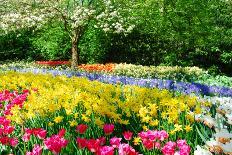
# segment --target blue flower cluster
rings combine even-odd
[[[153,79],[149,79],[137,78],[122,76],[115,76],[102,74],[92,73],[74,71],[66,70],[41,69],[35,68],[20,68],[12,67],[8,69],[20,72],[32,72],[37,74],[38,73],[50,73],[54,75],[54,76],[59,75],[65,75],[68,77],[76,76],[79,77],[85,77],[89,79],[90,80],[95,80],[106,83],[113,84],[138,85],[137,86],[154,88],[152,87],[155,87],[161,89],[167,89],[173,91],[177,91],[185,94],[189,94],[193,93],[197,95],[221,96],[223,96],[232,97],[232,90],[231,88],[216,86],[209,86],[202,84],[197,83],[193,83],[179,82],[171,80]]]

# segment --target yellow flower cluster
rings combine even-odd
[[[95,81],[90,81],[84,78],[78,78],[76,77],[68,78],[64,76],[59,76],[55,77],[51,75],[35,75],[31,73],[24,73],[9,72],[0,74],[0,91],[7,89],[9,90],[30,89],[30,94],[27,100],[24,104],[22,109],[15,107],[11,111],[13,115],[8,118],[17,123],[21,124],[26,120],[38,117],[49,117],[53,123],[58,123],[62,122],[64,117],[68,119],[70,126],[75,126],[78,120],[89,122],[94,119],[94,121],[98,126],[102,126],[104,118],[109,119],[114,122],[126,125],[130,123],[131,118],[137,119],[141,125],[158,126],[161,118],[169,123],[178,124],[178,120],[180,119],[180,114],[185,114],[188,121],[188,125],[192,121],[191,117],[187,117],[188,112],[191,110],[196,110],[196,113],[200,113],[200,106],[209,104],[198,101],[196,98],[185,95],[181,95],[176,97],[170,92],[166,90],[143,88],[136,86],[126,86],[106,84]],[[39,91],[31,91],[36,88]]]

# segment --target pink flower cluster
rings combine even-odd
[[[174,142],[170,141],[166,143],[162,149],[162,151],[163,155],[175,155],[173,154],[178,155],[189,155],[191,150],[190,146],[188,145],[187,144],[185,140],[177,140],[177,142]]]
[[[65,148],[67,146],[68,142],[68,140],[64,139],[64,136],[66,131],[65,129],[61,129],[57,135],[52,135],[52,136],[45,139],[44,142],[45,148],[46,148],[55,154],[55,155],[60,153],[62,148]]]
[[[78,137],[76,140],[78,147],[78,148],[82,149],[86,148],[91,152],[97,155],[114,155],[115,149],[119,149],[118,150],[119,155],[136,155],[138,154],[133,147],[128,144],[124,143],[121,143],[122,138],[114,137],[109,140],[110,146],[105,146],[106,142],[106,138],[105,137],[101,137],[97,139],[87,139]],[[113,133],[114,129],[114,125],[112,124],[106,124],[103,126],[103,130],[105,134],[105,135],[109,135]],[[77,126],[76,131],[82,134],[86,131],[87,127],[87,125],[81,124]],[[133,133],[129,131],[127,131],[123,133],[124,138],[129,141],[130,140],[132,139]]]
[[[161,144],[159,143],[167,139],[169,136],[167,132],[163,130],[160,131],[156,130],[149,130],[146,132],[143,131],[138,134],[138,135],[141,139],[143,144],[146,149],[151,150],[155,148],[160,150]]]
[[[149,130],[146,132],[143,131],[138,134],[139,138],[140,137],[145,148],[149,150],[156,149],[158,149],[162,151],[163,155],[189,155],[191,150],[189,144],[188,146],[185,140],[177,140],[177,142],[174,142],[170,141],[164,144],[162,148],[162,143],[164,143],[164,141],[168,139],[169,136],[167,132],[164,130],[159,131],[155,130]]]
[[[15,128],[14,127],[10,125],[10,120],[8,120],[4,117],[1,116],[0,119],[0,127],[1,125],[0,132],[0,143],[3,145],[9,145],[13,147],[15,147],[18,143],[18,139],[13,137],[14,138],[10,137],[10,134],[12,134]]]
[[[78,137],[76,140],[77,142],[78,147],[81,149],[86,148],[91,152],[97,155],[113,155],[115,151],[115,149],[119,149],[118,150],[119,155],[138,155],[138,154],[133,147],[128,144],[124,143],[121,143],[121,138],[114,137],[110,139],[110,146],[104,146],[106,142],[106,138],[104,137],[103,137],[96,139],[87,139]]]
[[[43,149],[40,145],[36,144],[35,146],[34,144],[34,147],[32,151],[33,152],[27,152],[26,155],[41,155],[43,150],[41,149]]]
[[[35,128],[33,129],[27,129],[26,128],[25,133],[22,137],[22,139],[24,142],[28,142],[30,139],[31,135],[33,135],[39,138],[40,139],[44,139],[46,137],[47,131],[41,128]]]
[[[11,92],[7,90],[3,90],[5,91],[0,92],[0,103],[7,102],[6,106],[4,108],[4,115],[10,115],[11,113],[11,108],[15,106],[16,105],[18,105],[21,109],[23,105],[23,104],[27,97],[29,93],[29,90],[23,90],[23,92],[24,93],[20,94],[16,91]],[[3,106],[4,105],[0,104],[0,107],[3,108]]]

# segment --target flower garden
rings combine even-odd
[[[133,0],[1,0],[0,11],[0,133],[0,155],[232,155],[232,20],[231,16],[232,0]]]
[[[0,65],[0,105],[1,109],[0,124],[0,144],[1,154],[24,154],[29,155],[56,154],[81,154],[112,155],[116,154],[123,155],[161,155],[195,155],[232,154],[232,95],[231,78],[223,76],[213,77],[206,71],[196,67],[169,67],[141,66],[126,64],[112,64],[80,65],[78,70],[70,70],[68,66],[58,67],[42,66],[35,63],[26,64],[22,63]]]

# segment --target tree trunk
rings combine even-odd
[[[72,47],[71,51],[72,53],[72,57],[71,68],[73,69],[78,68],[79,60],[80,48],[79,50],[78,45],[82,36],[83,36],[84,31],[84,27],[79,27],[75,29],[72,34]]]
[[[78,67],[79,59],[79,51],[77,43],[78,43],[77,39],[75,38],[73,38],[72,43],[72,47],[71,51],[72,53],[72,57],[71,68],[74,69]]]
[[[71,51],[72,53],[72,57],[71,68],[74,69],[78,68],[79,60],[79,55],[80,51],[78,47],[78,44],[81,37],[81,29],[76,29],[73,34],[72,41],[72,47]]]

